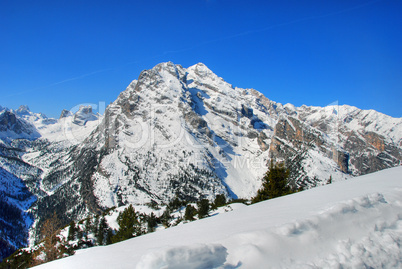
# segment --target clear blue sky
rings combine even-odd
[[[0,8],[0,105],[15,109],[22,104],[28,105],[32,111],[44,113],[52,117],[58,117],[63,108],[69,109],[81,103],[112,102],[143,69],[148,69],[161,62],[170,61],[185,67],[201,62],[234,86],[257,89],[275,102],[324,106],[335,101],[365,109],[373,109],[395,117],[402,117],[402,0],[370,0],[262,1],[197,0],[185,1],[35,1],[1,0]]]

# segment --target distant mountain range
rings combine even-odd
[[[38,230],[41,222],[56,211],[64,224],[83,218],[91,213],[100,213],[107,208],[126,204],[165,203],[176,197],[187,200],[211,199],[220,193],[232,198],[251,198],[261,185],[261,180],[271,161],[284,162],[290,170],[290,184],[299,188],[309,188],[332,181],[338,181],[400,165],[402,161],[402,118],[394,118],[372,110],[362,110],[348,105],[319,107],[284,105],[270,100],[256,90],[233,87],[200,63],[186,69],[168,61],[143,72],[106,109],[103,115],[95,114],[90,106],[82,106],[74,113],[64,109],[59,119],[51,119],[40,113],[33,113],[25,105],[16,110],[0,107],[0,200],[14,216],[10,220],[10,215],[0,210],[0,244],[4,250],[3,257],[27,243],[28,238],[33,242],[37,237]],[[22,226],[25,233],[19,233]]]

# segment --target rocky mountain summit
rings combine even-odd
[[[30,214],[31,221],[24,226],[31,231],[30,238],[34,239],[40,223],[56,210],[64,223],[82,218],[91,213],[99,213],[108,208],[125,204],[166,203],[175,197],[188,200],[215,197],[218,193],[233,198],[249,198],[255,195],[271,160],[285,163],[291,172],[290,184],[296,187],[309,188],[326,183],[330,180],[337,181],[395,166],[402,165],[402,119],[388,116],[372,110],[366,111],[354,107],[333,105],[325,107],[316,107],[285,105],[272,101],[256,90],[237,88],[226,82],[201,63],[187,68],[168,62],[142,72],[106,109],[103,115],[94,114],[90,106],[82,106],[75,114],[64,110],[58,120],[48,118],[42,114],[30,112],[26,106],[14,111],[0,107],[0,150],[1,186],[17,180],[24,195],[17,199],[5,188],[0,189],[5,201],[19,209],[24,214]]]
[[[73,123],[77,125],[84,126],[88,121],[92,121],[97,120],[99,116],[94,114],[91,106],[80,106],[79,110],[73,115]],[[69,116],[69,114],[67,113],[62,114],[63,117]]]

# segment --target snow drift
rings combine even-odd
[[[402,167],[397,167],[367,175],[259,203],[251,206],[238,208],[237,210],[142,236],[109,246],[82,250],[73,256],[36,267],[41,269],[52,268],[270,268],[392,268],[402,267],[402,252],[400,247],[402,243]]]

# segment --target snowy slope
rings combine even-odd
[[[347,181],[339,182],[241,208],[231,212],[149,234],[105,247],[98,247],[81,251],[73,256],[36,267],[39,268],[200,268],[380,268],[396,268],[402,266],[402,251],[400,247],[402,240],[402,166],[351,179]]]

